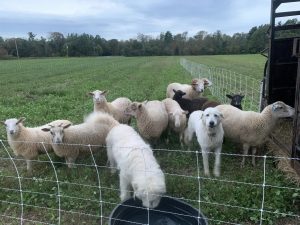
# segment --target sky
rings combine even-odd
[[[110,39],[127,40],[131,38],[136,38],[139,33],[156,37],[162,32],[170,31],[173,34],[188,32],[188,36],[193,36],[199,31],[203,30],[212,33],[219,30],[223,33],[230,35],[239,32],[248,32],[252,27],[264,24],[269,23],[270,19],[270,10],[271,0],[50,0],[3,0],[0,4],[0,36],[5,38],[16,37],[28,38],[27,32],[33,32],[38,39],[42,36],[48,38],[50,32],[62,32],[65,36],[69,33],[72,33],[98,35],[106,39]],[[290,3],[280,8],[281,11],[291,9],[295,9],[295,4],[300,11],[299,3]]]

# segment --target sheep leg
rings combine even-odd
[[[27,159],[26,161],[28,174],[31,176],[33,174],[32,167],[32,160],[31,159]]]
[[[179,137],[181,148],[182,150],[184,147],[184,134],[182,131],[179,135]]]
[[[130,193],[129,191],[130,185],[127,179],[121,171],[120,173],[120,197],[121,201],[124,201],[130,198]]]
[[[255,161],[255,157],[257,149],[256,147],[252,147],[252,164],[254,168],[256,165]]]
[[[77,158],[68,156],[67,158],[66,156],[66,162],[68,166],[68,168],[76,168],[76,166],[74,164],[76,159]]]
[[[214,171],[214,175],[217,177],[221,176],[220,175],[220,171],[221,155],[221,147],[220,147],[216,149],[215,152],[215,160]]]
[[[189,127],[185,129],[184,134],[184,141],[187,146],[188,146],[188,150],[190,150],[190,148],[193,136],[193,132],[189,129]]]
[[[209,168],[208,155],[208,149],[203,148],[202,150],[203,164],[204,168],[204,172],[205,176],[210,176]]]
[[[243,144],[243,156],[241,166],[242,169],[245,165],[245,158],[247,154],[248,156],[248,153],[250,146],[247,144]]]

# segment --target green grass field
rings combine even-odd
[[[179,64],[179,57],[139,57],[135,58],[113,57],[89,58],[55,58],[0,61],[0,119],[26,117],[25,126],[38,126],[56,119],[67,119],[76,124],[83,122],[83,117],[93,110],[92,100],[87,93],[96,89],[110,91],[107,97],[109,101],[124,95],[134,101],[164,99],[166,87],[170,82],[190,83],[191,77]],[[163,139],[154,152],[166,176],[167,186],[167,195],[182,199],[198,208],[200,195],[200,208],[211,224],[258,224],[261,216],[262,197],[264,192],[264,203],[263,224],[282,224],[282,218],[289,218],[288,214],[299,215],[299,201],[300,191],[285,179],[284,175],[274,167],[274,158],[266,159],[266,187],[262,186],[264,178],[264,166],[262,157],[257,159],[258,165],[253,169],[248,158],[245,168],[240,169],[241,156],[233,155],[240,152],[229,142],[224,143],[223,152],[228,154],[222,156],[221,175],[220,179],[202,177],[202,157],[195,143],[193,152],[167,150],[181,150],[177,136],[172,136],[168,146]],[[57,185],[53,167],[45,154],[34,163],[34,177],[30,177],[26,171],[26,163],[19,158],[14,160],[20,173],[23,197],[24,224],[57,224],[59,212],[62,224],[100,224],[100,215],[99,198],[102,199],[103,220],[105,225],[111,211],[119,202],[119,183],[117,175],[111,175],[106,165],[107,159],[105,149],[95,155],[100,175],[101,193],[95,167],[90,156],[77,160],[77,168],[69,170],[61,159],[51,154],[59,182]],[[13,165],[5,149],[13,155],[7,144],[5,130],[3,126],[0,130],[0,137],[3,143],[0,148],[0,224],[20,224],[21,206],[19,181]],[[186,57],[187,59],[207,65],[216,66],[258,78],[262,75],[265,58],[258,55],[241,55],[237,56],[212,56]],[[59,190],[60,196],[60,213],[57,194]],[[213,160],[210,163],[212,169]]]

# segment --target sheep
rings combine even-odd
[[[111,114],[117,120],[121,123],[130,124],[130,116],[124,114],[124,110],[131,104],[131,100],[125,97],[122,97],[118,98],[111,102],[107,102],[106,97],[106,93],[107,95],[108,91],[102,91],[97,90],[88,93],[93,97],[94,107],[94,112],[105,112]]]
[[[57,120],[42,126],[38,127],[25,127],[23,124],[26,118],[22,117],[18,119],[14,118],[9,119],[0,122],[6,127],[8,143],[16,156],[22,156],[26,161],[28,174],[32,174],[32,160],[36,159],[39,154],[43,154],[47,152],[53,152],[52,148],[50,144],[51,140],[51,136],[41,131],[41,128],[45,128],[49,126],[61,124],[71,124],[71,122],[67,120]]]
[[[133,102],[130,106],[126,108],[125,113],[135,117],[137,121],[137,125],[139,132],[143,138],[149,141],[153,141],[155,145],[157,141],[161,135],[166,129],[168,125],[168,115],[164,104],[160,101],[155,100],[153,101],[146,101],[142,103],[137,102]]]
[[[168,127],[169,135],[171,131],[174,131],[175,133],[179,133],[179,138],[182,148],[183,146],[183,136],[187,121],[186,116],[187,113],[188,115],[188,111],[186,111],[182,110],[179,104],[174,100],[170,98],[167,98],[162,101],[164,103],[166,110],[168,114],[168,119],[169,119],[168,123]]]
[[[96,112],[97,113],[92,113],[87,117],[83,123],[75,125],[68,124],[64,125],[55,125],[49,128],[43,128],[42,130],[45,132],[50,132],[52,136],[51,144],[54,151],[56,155],[60,157],[64,157],[69,168],[74,167],[74,163],[81,152],[90,152],[89,145],[93,151],[100,149],[101,145],[105,145],[105,139],[111,128],[119,124],[112,116],[106,113]]]
[[[244,97],[244,95],[238,94],[226,94],[226,95],[230,100],[231,98],[231,100],[230,104],[235,107],[242,110],[242,106],[241,104],[242,100]]]
[[[293,108],[280,101],[278,101],[265,107],[261,113],[250,111],[243,111],[231,105],[220,105],[216,107],[224,116],[224,118],[222,122],[225,134],[225,138],[226,137],[232,140],[243,144],[243,157],[241,167],[244,167],[245,161],[245,157],[248,153],[249,148],[252,147],[252,165],[255,166],[255,155],[257,146],[262,145],[266,141],[268,136],[274,128],[279,118],[290,117],[294,115],[295,111]]]
[[[184,137],[185,143],[189,146],[195,133],[197,137],[197,140],[201,148],[202,152],[203,161],[204,169],[204,173],[207,177],[211,174],[209,172],[208,153],[214,150],[215,154],[215,158],[214,175],[218,177],[220,174],[220,167],[221,157],[220,155],[222,147],[224,132],[221,121],[223,119],[223,115],[215,108],[210,107],[202,111],[194,111],[191,115],[188,122],[188,126],[184,133]]]
[[[213,83],[206,78],[195,78],[194,80],[193,78],[191,85],[185,84],[176,83],[172,83],[167,86],[166,97],[169,98],[173,98],[174,95],[173,90],[180,90],[186,93],[187,94],[183,97],[186,99],[190,99],[191,100],[195,98],[199,97],[200,94],[203,93],[205,88],[211,86],[212,84]]]
[[[166,187],[164,174],[161,169],[154,156],[151,147],[143,141],[143,140],[133,128],[127,125],[121,124],[111,129],[106,138],[107,149],[107,153],[111,168],[113,173],[117,167],[120,171],[119,177],[120,181],[120,197],[122,202],[130,198],[130,193],[129,191],[133,189],[134,194],[132,194],[141,200],[144,207],[150,208],[154,208],[158,206],[162,195],[166,193]]]
[[[202,107],[207,100],[208,102],[208,99],[203,97],[199,97],[195,99],[192,100],[183,98],[186,94],[186,93],[180,90],[177,90],[173,89],[174,94],[173,99],[174,100],[179,104],[182,109],[188,111],[187,117],[189,117],[189,115],[194,111],[203,109],[202,108]]]

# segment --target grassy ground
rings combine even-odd
[[[29,59],[17,61],[0,61],[0,120],[23,116],[27,118],[25,125],[30,126],[37,126],[56,119],[67,119],[75,123],[81,123],[84,116],[93,110],[92,99],[85,94],[96,89],[109,91],[108,100],[112,100],[120,96],[125,96],[135,101],[164,99],[167,84],[174,81],[186,83],[190,83],[191,77],[179,64],[179,57],[146,57],[134,58],[112,57],[102,57],[100,58],[75,58]],[[154,152],[166,175],[168,195],[183,199],[198,208],[200,195],[200,210],[209,218],[209,224],[227,224],[224,222],[248,224],[257,224],[261,216],[262,197],[264,193],[264,210],[269,211],[263,213],[264,224],[282,224],[282,217],[288,217],[287,214],[299,214],[299,189],[286,181],[282,173],[275,169],[273,159],[266,161],[266,187],[262,186],[264,178],[264,166],[262,157],[257,159],[258,165],[254,168],[248,163],[244,169],[240,169],[241,156],[223,155],[221,168],[222,174],[220,179],[202,177],[202,158],[195,143],[192,152],[182,151],[167,151],[180,149],[177,136],[172,136],[168,145],[162,140]],[[117,175],[111,175],[106,165],[107,157],[104,149],[95,155],[99,173],[101,189],[99,191],[99,183],[96,170],[91,157],[81,158],[76,162],[80,164],[76,169],[68,170],[62,159],[50,154],[51,160],[55,162],[53,168],[48,157],[44,155],[34,165],[34,178],[27,175],[25,162],[18,158],[15,162],[21,177],[19,182],[16,172],[7,152],[12,153],[7,147],[5,130],[2,126],[0,137],[3,141],[0,147],[0,213],[2,217],[0,224],[20,224],[19,218],[21,214],[20,182],[22,187],[25,224],[58,223],[58,215],[60,214],[61,224],[99,224],[101,208],[104,224],[112,209],[119,203],[118,190],[119,184]],[[262,74],[264,58],[257,55],[249,56],[226,56],[188,57],[188,59],[205,64],[223,67],[246,75]],[[228,141],[223,148],[223,153],[240,153]],[[102,208],[98,205],[100,197],[103,201]],[[59,182],[57,184],[55,175],[57,175]],[[61,196],[59,203],[58,192]]]

